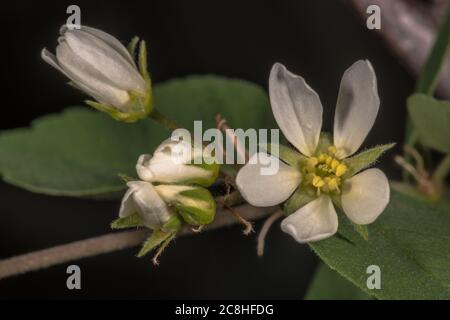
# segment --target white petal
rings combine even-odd
[[[132,196],[135,191],[135,189],[131,188],[129,188],[122,199],[121,205],[119,213],[119,217],[123,218],[128,216],[136,212],[136,209],[134,205],[134,200]]]
[[[153,182],[154,180],[154,175],[150,168],[149,167],[149,163],[151,159],[151,155],[147,154],[142,154],[138,159],[138,161],[136,165],[136,170],[139,178],[142,180],[149,182]]]
[[[120,108],[124,106],[129,102],[130,98],[127,92],[118,88],[113,86],[110,81],[106,78],[94,68],[76,54],[73,51],[65,42],[58,45],[56,55],[60,66],[68,77],[85,92],[92,96],[97,100],[102,103],[114,106]]]
[[[322,123],[322,114],[323,110],[318,94],[311,88],[310,88],[303,78],[288,71],[282,64],[276,63],[272,68],[269,81],[269,87],[272,110],[279,127],[290,143],[296,147],[299,151],[308,156],[313,156],[319,140]]]
[[[81,83],[79,78],[73,74],[67,72],[64,68],[60,66],[56,56],[50,52],[45,48],[41,52],[41,58],[62,73],[76,84],[79,88],[99,102],[109,104],[109,103],[105,101],[109,99],[101,95],[85,85]]]
[[[344,158],[350,156],[358,150],[374,124],[378,111],[380,102],[378,94],[376,76],[372,66],[368,60],[359,60],[346,70],[342,78],[337,101],[334,124],[334,144],[339,151],[340,158]]]
[[[389,201],[390,195],[390,189],[388,180],[384,173],[379,169],[371,168],[356,175],[344,182],[343,191],[341,200],[343,209],[345,213],[352,222],[363,225],[372,223],[383,212]]]
[[[140,179],[151,182],[174,183],[197,179],[209,178],[211,176],[211,172],[200,167],[190,164],[190,160],[192,159],[191,146],[190,144],[183,141],[173,141],[169,139],[165,141],[156,149],[153,158],[149,155],[142,155],[138,160],[136,167],[137,172]]]
[[[132,197],[136,211],[141,215],[146,223],[150,225],[159,226],[164,223],[168,221],[170,217],[170,213],[169,209],[166,204],[159,195],[156,191],[151,183],[144,182],[138,181],[132,181],[127,184],[131,190],[131,195],[128,195],[128,197]],[[125,200],[125,205],[128,201],[130,200]]]
[[[130,64],[121,54],[102,40],[88,33],[81,30],[69,30],[64,33],[64,39],[75,53],[81,58],[102,74],[118,88],[129,91],[135,91],[144,94],[146,91],[146,84],[134,65]]]
[[[278,162],[278,171],[272,175],[261,175],[261,169],[269,167],[257,160],[261,154],[257,153],[249,161],[238,173],[236,180],[237,187],[246,201],[255,206],[265,207],[279,204],[288,199],[299,185],[301,181],[301,173],[296,169],[287,165],[278,159],[272,156],[268,156],[271,162]]]
[[[290,215],[282,221],[281,226],[282,230],[292,236],[297,242],[302,243],[317,241],[327,238],[335,234],[338,228],[338,220],[337,215],[331,200],[328,196],[322,195],[299,209]]]
[[[128,62],[134,66],[136,66],[134,60],[129,52],[125,46],[117,39],[111,35],[101,30],[94,28],[85,26],[81,26],[81,30],[91,34],[96,37],[101,39],[102,40],[123,56]]]

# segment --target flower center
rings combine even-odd
[[[342,176],[347,172],[347,166],[336,158],[336,147],[330,145],[327,152],[320,153],[318,156],[307,158],[302,169],[305,178],[303,182],[305,186],[311,186],[316,189],[319,196],[322,191],[328,193],[333,192],[340,193],[340,187],[342,184]]]

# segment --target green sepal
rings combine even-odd
[[[127,48],[129,52],[133,59],[134,60],[136,53],[136,49],[140,39],[140,38],[136,36],[134,37],[133,37],[129,44]]]
[[[128,175],[123,173],[119,173],[118,176],[121,179],[126,183],[133,181],[137,181],[139,179],[135,178],[134,178]]]
[[[216,203],[213,197],[210,192],[206,189],[202,188],[195,188],[197,189],[187,190],[180,193],[182,197],[175,207],[179,213],[187,223],[194,226],[198,226],[205,225],[211,223],[214,219],[216,211]]]
[[[396,143],[389,143],[391,144],[380,145],[370,149],[364,151],[352,157],[344,159],[343,162],[348,168],[347,172],[345,173],[344,178],[349,178],[364,169],[374,164],[380,156],[388,150],[394,147]]]
[[[149,86],[151,89],[151,79],[150,75],[148,71],[148,58],[146,42],[143,39],[140,43],[139,54],[138,58],[139,70],[142,76]]]
[[[180,192],[174,205],[177,211],[182,217],[185,222],[193,226],[199,226],[206,225],[212,222],[214,219],[216,211],[216,203],[211,193],[207,189],[201,188],[191,189]]]
[[[195,166],[197,167],[207,171],[210,173],[207,177],[201,177],[190,179],[183,181],[180,182],[180,184],[198,185],[204,187],[208,187],[215,183],[219,175],[220,169],[220,164],[216,163],[208,164],[204,161],[203,160],[201,164],[196,164],[195,165],[195,161],[193,161],[194,164],[186,164],[189,165]]]
[[[127,111],[125,112],[120,111],[113,106],[104,104],[94,101],[90,100],[86,100],[85,103],[90,106],[102,112],[109,114],[115,120],[128,123],[132,123],[138,120],[145,118],[152,112],[153,108],[153,99],[149,88],[149,91],[144,97],[133,93],[129,92],[131,99],[127,106]]]
[[[355,230],[365,241],[368,241],[369,239],[369,231],[367,226],[365,225],[361,225],[353,223],[352,223]]]
[[[161,226],[161,230],[165,232],[172,232],[180,230],[182,226],[182,222],[180,218],[177,213],[176,215],[175,212],[166,223],[165,223]]]
[[[310,189],[306,189],[302,187],[299,187],[294,193],[286,202],[284,206],[284,214],[287,216],[291,214],[300,208],[312,201],[316,199],[317,197],[314,190],[312,188]]]
[[[170,241],[175,237],[176,233],[177,232],[165,232],[161,230],[154,230],[150,237],[143,244],[141,249],[137,255],[140,258],[144,256],[154,249],[162,244],[166,241]]]
[[[290,166],[298,168],[301,162],[305,160],[307,158],[300,153],[294,149],[291,148],[283,145],[277,144],[267,144],[267,151],[284,162],[290,165]],[[278,148],[278,154],[273,150],[277,148]]]
[[[111,228],[114,229],[123,229],[127,228],[140,227],[145,225],[145,224],[142,218],[139,214],[135,213],[123,218],[119,218],[115,220],[111,223]]]

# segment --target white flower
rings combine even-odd
[[[344,212],[352,222],[363,225],[372,223],[382,212],[389,201],[390,191],[388,181],[383,172],[378,169],[368,169],[349,178],[345,173],[349,170],[342,160],[354,154],[360,147],[373,125],[379,109],[379,100],[375,73],[369,61],[360,60],[355,63],[344,73],[340,87],[335,114],[333,143],[324,150],[319,145],[322,123],[322,105],[316,92],[308,86],[303,78],[291,73],[282,65],[277,63],[273,66],[269,80],[270,98],[274,116],[281,130],[289,142],[304,155],[304,159],[298,167],[288,165],[280,161],[280,168],[277,174],[269,176],[259,174],[261,166],[254,158],[241,169],[236,180],[237,185],[244,198],[251,204],[257,206],[270,206],[280,204],[289,198],[297,188],[312,200],[308,203],[302,206],[282,221],[282,229],[301,243],[322,240],[336,233],[338,226],[337,215],[332,201],[339,197]]]
[[[71,30],[64,26],[60,30],[61,35],[58,39],[58,45],[56,49],[56,56],[44,48],[41,55],[45,61],[60,71],[70,79],[74,85],[95,99],[98,103],[89,101],[90,105],[100,110],[108,112],[114,117],[124,121],[133,121],[149,112],[151,107],[150,86],[138,70],[133,58],[126,48],[114,37],[100,30],[84,26],[79,29]]]

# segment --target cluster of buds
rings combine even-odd
[[[157,148],[152,156],[148,154],[141,155],[138,160],[136,168],[139,179],[127,182],[129,188],[123,198],[119,214],[119,219],[112,223],[112,228],[146,227],[154,231],[142,248],[138,256],[143,256],[159,245],[163,249],[174,237],[181,228],[186,225],[195,228],[201,228],[213,221],[216,210],[216,203],[210,191],[206,188],[216,181],[220,166],[212,161],[205,161],[200,165],[194,164],[193,154],[197,154],[190,143],[183,141],[175,141],[168,139]]]

